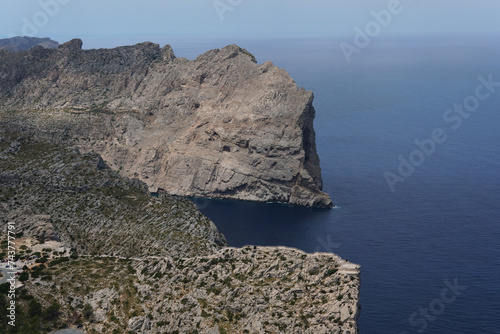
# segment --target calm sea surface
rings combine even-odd
[[[490,94],[455,130],[458,121],[445,122],[442,115],[474,93],[481,77],[500,82],[500,38],[448,38],[376,39],[359,54],[353,55],[351,64],[347,64],[338,45],[340,41],[351,42],[352,36],[344,39],[215,41],[172,43],[176,54],[191,59],[203,51],[235,43],[252,52],[260,63],[270,59],[278,66],[287,70],[299,85],[314,91],[316,114],[315,127],[325,189],[332,197],[339,208],[326,210],[244,202],[196,200],[203,212],[213,220],[232,246],[251,244],[292,246],[307,251],[330,251],[361,265],[361,306],[360,329],[362,333],[424,333],[455,334],[500,333],[500,87],[494,87],[495,91],[479,90],[483,95]],[[395,184],[393,193],[383,175],[387,171],[397,174],[400,154],[406,161],[417,147],[414,140],[430,139],[434,129],[442,129],[446,137],[404,182]],[[457,285],[455,293],[447,287]]]

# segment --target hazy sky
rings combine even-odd
[[[398,0],[195,0],[2,0],[0,4],[0,38],[26,34],[39,37],[51,37],[61,42],[76,37],[84,38],[86,48],[104,45],[114,46],[124,41],[131,42],[149,40],[159,42],[170,39],[195,38],[244,38],[315,36],[354,36],[354,27],[364,28],[374,18],[371,11],[387,10],[390,3]],[[500,0],[401,0],[396,14],[392,14],[379,34],[392,35],[468,34],[472,33],[500,35]]]

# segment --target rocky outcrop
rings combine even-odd
[[[10,38],[4,39],[0,39],[0,50],[5,50],[11,52],[18,52],[28,50],[36,46],[40,46],[47,49],[57,49],[59,43],[48,38],[41,38],[31,37],[23,36],[25,37],[18,36]]]
[[[20,221],[18,228],[23,231],[23,237],[32,237],[43,243],[47,241],[53,240],[57,240],[57,236],[54,230],[51,217],[50,215],[28,215],[24,215],[25,219]]]
[[[175,57],[171,47],[147,43],[106,50],[82,50],[82,40],[74,40],[59,46],[59,50],[49,50],[37,47],[25,52],[14,54],[0,52],[0,96],[0,120],[4,126],[56,141],[78,146],[83,151],[96,151],[113,168],[125,176],[136,177],[146,183],[151,190],[175,195],[278,202],[317,207],[331,207],[330,197],[322,191],[321,171],[315,145],[313,93],[299,88],[286,71],[276,67],[270,62],[258,65],[253,55],[235,45],[209,51],[192,61]]]
[[[209,329],[201,332],[211,333],[210,329],[215,328],[221,333],[300,333],[304,334],[357,333],[357,320],[359,313],[359,266],[347,262],[332,254],[324,253],[307,254],[299,250],[285,247],[254,247],[249,246],[242,248],[223,248],[211,256],[175,261],[167,259],[137,267],[140,271],[138,289],[140,297],[150,301],[151,308],[145,316],[156,320],[150,323],[151,330],[140,333],[160,333],[166,330],[184,332],[189,332],[189,327]],[[186,282],[181,289],[175,289],[176,282],[180,281]],[[160,286],[156,289],[155,282]],[[164,295],[169,296],[166,301]]]

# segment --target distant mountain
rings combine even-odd
[[[18,52],[28,50],[38,45],[39,45],[47,49],[57,49],[59,43],[50,39],[51,38],[46,38],[26,37],[16,36],[16,37],[4,39],[0,39],[0,50],[6,50],[10,52]]]

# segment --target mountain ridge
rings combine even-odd
[[[148,42],[111,49],[82,50],[82,40],[74,39],[59,46],[57,50],[44,49],[40,47],[14,54],[0,52],[0,111],[5,119],[9,117],[25,119],[22,128],[39,136],[50,133],[54,140],[66,140],[86,151],[96,151],[115,169],[119,169],[126,176],[138,178],[147,183],[150,191],[164,191],[173,195],[287,203],[315,207],[332,207],[331,198],[322,191],[321,171],[315,143],[313,93],[297,86],[286,71],[275,66],[269,61],[259,65],[251,53],[235,45],[208,51],[193,60],[177,58],[169,45],[160,48],[158,44]]]
[[[40,46],[44,48],[51,49],[56,49],[59,45],[59,43],[49,38],[45,38],[29,37],[25,36],[21,37],[20,35],[15,37],[3,39],[0,39],[0,50],[5,50],[13,53],[16,52],[25,51],[30,49],[36,46]]]

